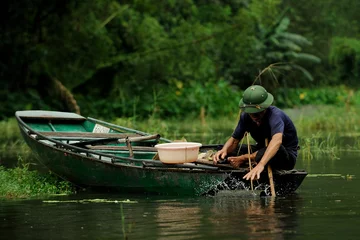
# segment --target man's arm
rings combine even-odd
[[[275,155],[279,149],[282,143],[283,134],[281,133],[276,133],[272,138],[262,158],[255,168],[253,168],[250,172],[246,174],[243,178],[247,180],[252,179],[250,180],[259,179],[260,175],[264,168],[271,158],[275,156]]]
[[[215,154],[213,158],[214,163],[218,163],[216,162],[220,160],[220,159],[224,159],[227,155],[229,153],[235,150],[239,142],[239,140],[232,137],[230,137],[224,145],[222,149]]]

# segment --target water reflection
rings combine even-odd
[[[47,203],[40,200],[7,202],[1,205],[0,218],[0,239],[146,239],[283,239],[289,234],[297,231],[297,210],[301,204],[299,198],[286,198],[273,200],[269,198],[234,196],[170,199],[159,197],[139,197],[130,199],[137,203],[125,204],[117,202],[69,202],[70,198],[59,198],[65,202]],[[96,196],[88,196],[88,199],[101,198],[120,200],[125,197],[100,195]]]
[[[215,197],[214,207],[211,209],[212,215],[210,219],[213,224],[216,225],[216,235],[227,235],[230,231],[234,237],[234,231],[243,238],[256,239],[284,239],[286,235],[296,232],[297,224],[297,209],[299,209],[302,201],[297,195],[290,196],[286,198],[276,198],[264,197],[260,198],[257,196],[251,195],[249,190],[249,196],[232,196],[235,194],[230,194],[227,196]]]
[[[200,210],[199,206],[187,206],[180,202],[176,202],[172,203],[161,203],[157,208],[156,221],[159,231],[159,235],[157,239],[187,239],[200,238],[202,234],[198,232],[198,228],[201,226],[201,222],[202,214]]]
[[[298,210],[302,206],[302,199],[295,195],[284,198],[278,198],[274,199],[269,197],[261,198],[248,192],[248,195],[244,194],[232,194],[203,199],[192,199],[184,201],[168,202],[159,202],[156,207],[155,222],[157,226],[157,239],[205,239],[209,238],[220,239],[285,239],[290,236],[296,234],[298,225]]]

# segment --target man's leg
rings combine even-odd
[[[238,146],[233,152],[228,155],[229,157],[232,156],[240,156],[246,154],[248,154],[248,148],[247,144],[242,144]],[[250,154],[251,154],[257,151],[259,149],[254,145],[250,145]]]
[[[281,145],[278,151],[275,155],[269,162],[272,168],[276,169],[280,169],[289,170],[294,168],[295,164],[295,160],[287,151],[283,145]],[[256,162],[260,162],[260,161],[264,154],[266,150],[266,148],[263,148],[258,150],[255,160]]]

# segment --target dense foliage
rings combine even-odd
[[[0,75],[3,86],[0,91],[0,119],[12,116],[16,110],[29,109],[47,109],[80,112],[85,115],[100,116],[111,118],[118,116],[145,118],[149,116],[164,117],[181,117],[185,115],[227,115],[234,111],[244,88],[252,84],[261,70],[274,63],[274,67],[257,79],[257,83],[265,84],[278,98],[277,103],[285,107],[313,102],[298,101],[299,96],[291,93],[305,87],[346,84],[342,89],[355,89],[359,84],[354,80],[359,76],[358,17],[356,10],[359,3],[350,0],[342,1],[329,0],[325,5],[322,1],[311,2],[303,0],[296,1],[280,0],[228,0],[224,1],[178,0],[153,1],[149,0],[104,0],[88,1],[66,0],[19,0],[3,2],[0,12],[1,19]]]

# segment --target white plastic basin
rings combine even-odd
[[[159,144],[155,145],[158,151],[160,161],[164,162],[165,163],[176,164],[192,162],[196,161],[198,158],[199,149],[202,145],[201,143],[191,142],[175,142],[171,143],[167,143]]]

